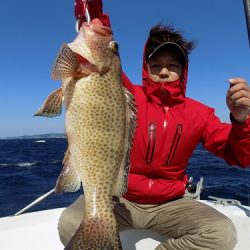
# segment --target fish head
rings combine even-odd
[[[95,18],[89,23],[83,23],[81,30],[87,50],[90,52],[87,58],[81,55],[95,65],[101,74],[107,72],[111,67],[116,65],[120,65],[118,49],[118,45],[113,39],[113,34],[111,28],[103,25],[99,19]]]

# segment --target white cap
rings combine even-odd
[[[186,53],[182,47],[178,44],[174,42],[167,42],[163,43],[156,47],[150,54],[147,59],[148,60],[158,51],[163,47],[168,46],[166,45],[170,46],[174,46],[175,47],[180,51],[184,58],[186,62],[188,61],[188,57]]]

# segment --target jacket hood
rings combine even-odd
[[[186,93],[186,88],[188,72],[188,60],[186,60],[186,62],[183,68],[183,70],[182,75],[180,79],[172,82],[154,82],[149,76],[148,72],[146,59],[145,52],[146,44],[144,47],[143,59],[142,76],[143,87],[146,95],[149,101],[152,101],[162,106],[168,106],[170,107],[176,105],[176,104],[184,102]]]

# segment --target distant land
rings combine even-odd
[[[65,134],[59,133],[47,133],[49,134],[44,134],[32,135],[28,135],[20,136],[12,137],[0,138],[1,139],[41,139],[56,138],[66,138]]]

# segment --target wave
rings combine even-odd
[[[11,163],[0,163],[0,167],[16,166],[21,167],[30,167],[36,165],[44,165],[42,166],[47,165],[59,165],[57,164],[61,165],[62,164],[62,160],[52,160],[54,161],[46,162],[41,162],[43,161],[39,162],[40,161],[34,162],[27,162]]]
[[[47,141],[45,140],[38,140],[33,142],[37,143],[45,143]]]
[[[1,163],[0,166],[9,166],[11,164]]]
[[[62,160],[53,160],[55,161],[51,161],[50,164],[62,164]]]
[[[17,163],[16,165],[20,167],[29,167],[36,164],[36,162],[24,162],[22,163]]]
[[[0,167],[14,166],[25,167],[29,167],[34,165],[38,163],[36,162],[21,162],[19,163],[0,163]]]

